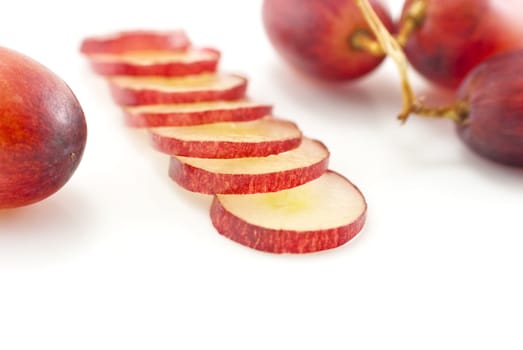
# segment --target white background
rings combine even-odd
[[[82,163],[69,183],[55,195],[31,207],[0,212],[0,349],[298,349],[521,349],[523,345],[523,287],[521,283],[523,262],[523,170],[496,165],[471,153],[457,137],[451,122],[413,118],[403,127],[394,119],[401,106],[397,76],[390,61],[357,83],[329,87],[301,77],[278,58],[269,44],[262,28],[259,0],[83,1],[17,1],[3,6],[0,17],[0,44],[23,52],[45,64],[69,83],[85,109],[89,130],[88,144]],[[208,216],[210,198],[183,191],[167,177],[168,157],[152,150],[143,132],[125,128],[120,110],[113,104],[105,82],[93,73],[77,50],[83,37],[122,29],[185,29],[196,45],[218,47],[223,53],[220,70],[244,73],[250,78],[249,95],[257,100],[273,103],[278,116],[296,121],[306,135],[322,140],[331,149],[331,168],[347,176],[363,190],[369,205],[367,226],[353,242],[332,251],[302,256],[280,256],[257,252],[225,239],[214,230]],[[431,94],[426,85],[414,75],[416,91]],[[389,1],[395,14],[401,2]]]

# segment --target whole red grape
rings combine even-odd
[[[422,0],[426,6],[423,15],[416,19],[416,27],[408,38],[405,47],[405,51],[410,62],[416,70],[430,81],[451,88],[456,88],[471,69],[492,55],[523,47],[523,29],[516,18],[510,18],[509,11],[517,11],[517,5],[515,1],[490,0]],[[400,25],[407,19],[406,13],[412,4],[420,0],[406,0]]]
[[[466,78],[457,93],[457,99],[468,105],[468,113],[464,123],[458,125],[458,132],[464,142],[481,155],[496,161],[510,165],[523,166],[523,50],[514,52],[498,55],[487,60],[474,69]]]
[[[61,78],[38,62],[14,50],[0,47],[0,209],[13,208],[28,205],[42,200],[53,194],[66,184],[73,174],[81,161],[86,142],[87,132],[86,120],[80,104],[71,89]]]
[[[263,0],[263,21],[266,32],[273,46],[290,65],[309,75],[320,79],[334,81],[344,81],[358,78],[368,73],[378,66],[385,59],[383,54],[373,54],[361,48],[357,48],[354,41],[355,35],[367,35],[370,39],[374,38],[370,29],[363,16],[353,0]],[[393,31],[394,25],[389,13],[378,0],[372,0],[371,4],[389,31]]]

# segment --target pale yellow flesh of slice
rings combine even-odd
[[[192,103],[174,104],[169,104],[147,105],[126,108],[127,112],[132,114],[149,113],[163,113],[167,114],[172,113],[181,113],[202,112],[216,110],[231,110],[241,108],[246,108],[264,106],[263,104],[258,103],[245,100],[238,100],[234,101],[227,101],[205,102]]]
[[[158,63],[169,63],[173,62],[188,63],[209,60],[217,60],[219,57],[218,53],[204,50],[191,50],[179,52],[162,51],[156,50],[154,51],[135,51],[118,54],[94,54],[90,55],[90,59],[94,61],[112,63],[114,62],[119,63],[126,63],[140,65],[146,65]]]
[[[193,126],[173,127],[159,127],[149,129],[152,133],[162,137],[180,139],[186,141],[217,141],[244,142],[257,143],[255,142],[283,141],[296,138],[300,138],[301,132],[294,123],[280,119],[268,118],[265,118],[254,121],[236,122],[223,122]]]
[[[226,90],[241,85],[245,80],[237,75],[221,74],[199,74],[183,77],[174,77],[149,76],[145,77],[131,76],[121,76],[110,79],[112,82],[122,88],[126,88],[134,90],[153,90],[165,92],[191,92],[213,90]]]
[[[327,172],[319,178],[300,186],[277,192],[254,194],[230,195],[217,195],[222,206],[232,214],[253,225],[275,229],[299,231],[314,231],[335,228],[348,225],[358,219],[366,209],[366,203],[361,193],[345,178],[335,172]]]
[[[328,150],[321,143],[304,137],[299,147],[290,151],[264,157],[232,158],[234,159],[216,159],[198,158],[177,156],[176,158],[183,163],[214,173],[227,174],[261,174],[279,172],[311,166],[325,159],[329,156]]]

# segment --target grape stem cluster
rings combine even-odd
[[[353,43],[356,47],[365,48],[365,50],[373,54],[380,55],[386,54],[394,61],[397,67],[401,78],[403,107],[397,118],[403,122],[407,120],[410,114],[415,114],[426,117],[445,118],[450,119],[458,123],[466,123],[468,114],[468,105],[462,101],[458,101],[448,106],[438,107],[432,107],[425,105],[421,99],[417,98],[413,91],[408,74],[409,63],[402,47],[406,44],[408,38],[414,30],[423,20],[426,9],[427,0],[420,0],[414,1],[408,10],[406,19],[399,31],[397,37],[392,36],[383,24],[369,2],[369,0],[354,0],[361,11],[378,41],[376,41],[367,36],[360,35]]]

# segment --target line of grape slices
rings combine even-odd
[[[272,116],[272,105],[258,102],[247,97],[247,78],[218,71],[220,51],[209,48],[195,48],[183,31],[138,31],[117,32],[111,35],[89,37],[82,42],[81,51],[88,59],[94,71],[107,79],[115,102],[120,105],[129,126],[148,129],[153,148],[170,156],[169,176],[185,190],[214,195],[210,212],[212,222],[219,233],[247,247],[273,253],[308,253],[334,248],[345,244],[360,232],[365,223],[367,204],[360,190],[340,174],[328,169],[329,150],[322,142],[304,136],[294,122]]]

